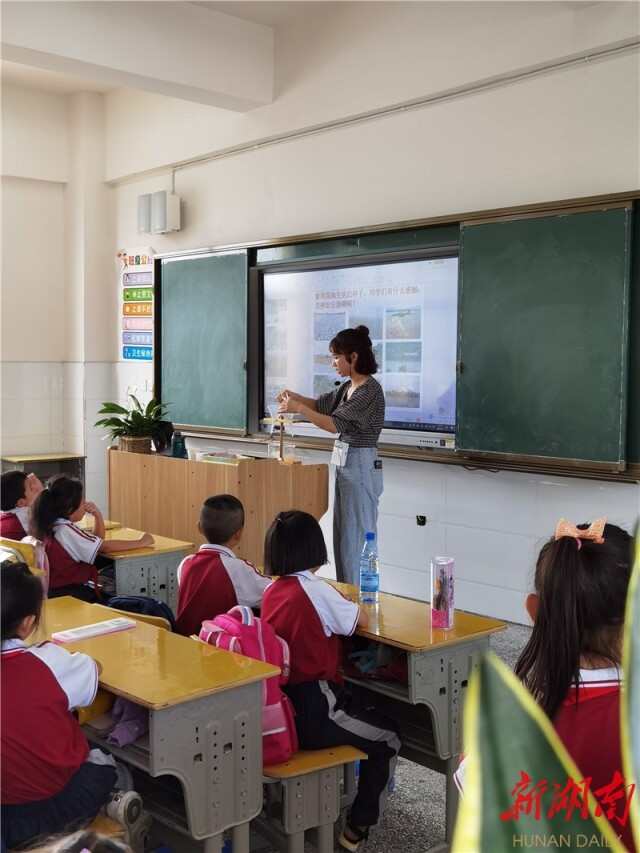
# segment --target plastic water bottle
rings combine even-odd
[[[375,538],[375,533],[366,531],[364,547],[360,560],[360,599],[362,603],[378,603],[379,576],[379,566],[378,553]]]

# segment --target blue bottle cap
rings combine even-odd
[[[375,533],[373,532],[366,532],[365,535],[365,540],[368,541],[374,541],[375,539]]]

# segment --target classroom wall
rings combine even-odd
[[[99,145],[97,98],[104,122],[100,155],[109,189],[100,184],[95,157],[74,172],[61,140],[61,110],[43,96],[3,98],[4,123],[21,128],[29,169],[3,153],[3,171],[32,217],[30,223],[3,216],[3,245],[14,244],[8,259],[2,257],[3,289],[16,305],[24,285],[18,262],[34,234],[47,249],[47,268],[59,270],[50,290],[39,278],[33,297],[42,316],[77,297],[82,302],[66,352],[47,334],[40,357],[62,371],[63,442],[80,440],[88,455],[90,497],[106,509],[106,450],[99,431],[92,427],[101,398],[122,398],[133,387],[146,400],[152,392],[151,366],[119,362],[119,324],[107,297],[115,286],[114,253],[147,242],[160,253],[371,225],[632,189],[640,186],[640,67],[636,50],[571,66],[433,104],[235,154],[175,172],[175,186],[182,199],[182,231],[140,239],[136,233],[136,196],[170,186],[170,168],[195,157],[219,153],[285,133],[308,128],[552,63],[639,37],[637,4],[465,3],[333,3],[330,12],[310,13],[276,30],[276,94],[272,105],[241,114],[121,89],[81,102],[66,99],[68,144],[81,153]],[[640,486],[502,472],[494,474],[449,466],[387,460],[380,523],[383,588],[424,598],[429,555],[444,552],[457,559],[459,606],[524,622],[522,603],[536,551],[562,514],[580,522],[600,514],[631,527],[639,514]],[[49,221],[28,198],[58,192],[76,179],[75,198],[63,198],[65,245],[81,244],[81,252],[69,255],[51,235]],[[3,324],[2,359],[17,371],[23,340],[16,326]],[[47,103],[48,126],[56,143],[55,163],[42,173],[41,159],[49,148],[37,99]],[[66,405],[67,383],[82,405]],[[426,528],[416,527],[417,513],[429,518]],[[307,454],[326,462],[324,453]],[[329,535],[329,514],[322,522]]]
[[[428,600],[430,557],[446,555],[455,558],[455,607],[524,624],[529,622],[524,606],[525,595],[532,590],[535,561],[542,545],[552,536],[559,518],[568,516],[577,523],[605,514],[609,520],[632,531],[638,518],[640,490],[637,484],[612,483],[507,471],[469,470],[462,467],[385,458],[383,462],[384,488],[379,507],[378,534],[380,557],[380,589],[422,600]],[[333,484],[330,476],[329,510],[320,521],[329,551],[329,563],[319,574],[334,578],[332,538]],[[188,438],[187,447],[195,449],[229,449],[239,453],[248,453],[246,442]],[[305,463],[329,463],[330,453],[296,447],[295,454]],[[428,521],[424,527],[416,524],[416,514],[424,515]]]

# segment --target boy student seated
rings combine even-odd
[[[270,579],[259,572],[251,563],[235,556],[233,550],[241,540],[244,524],[244,510],[241,502],[232,495],[223,494],[207,498],[201,508],[197,529],[207,540],[196,553],[184,559],[178,569],[178,600],[176,624],[178,632],[187,636],[198,633],[204,620],[213,618],[237,605],[260,607],[264,590],[271,584]]]
[[[42,491],[43,487],[42,483],[34,473],[26,474],[22,471],[12,470],[2,474],[0,482],[1,507],[0,520],[0,536],[19,541],[25,536],[30,535],[29,524],[30,508],[37,495]]]

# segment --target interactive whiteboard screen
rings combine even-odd
[[[332,368],[329,342],[340,329],[362,325],[368,326],[379,368],[376,377],[383,387],[386,403],[385,429],[393,431],[438,432],[452,437],[455,430],[458,257],[436,258],[297,271],[265,271],[263,278],[264,294],[264,410],[275,401],[282,389],[288,388],[314,398],[335,388],[338,376]],[[386,440],[393,441],[395,435],[389,434]]]

